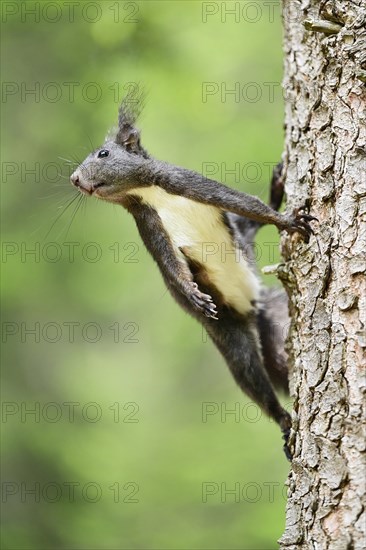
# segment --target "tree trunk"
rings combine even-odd
[[[294,397],[293,436],[294,459],[288,482],[288,500],[285,532],[280,541],[281,549],[322,549],[340,550],[365,548],[365,447],[363,398],[365,391],[366,301],[365,297],[366,243],[365,205],[366,187],[366,134],[365,129],[366,107],[366,0],[283,0],[285,67],[286,137],[285,160],[285,175],[288,210],[307,204],[311,213],[320,220],[312,223],[316,236],[307,244],[295,237],[284,236],[282,245],[285,262],[281,275],[290,297],[290,310],[292,321],[288,345],[291,364],[293,368],[291,388]]]

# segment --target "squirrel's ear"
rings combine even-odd
[[[118,122],[118,129],[115,138],[115,142],[129,152],[147,157],[147,153],[140,144],[140,132],[135,126],[136,121],[143,108],[144,96],[143,92],[137,90],[137,93],[130,93],[123,99],[119,109]]]
[[[141,147],[140,142],[140,132],[135,128],[126,124],[121,127],[120,126],[116,135],[115,141],[129,152],[137,153],[138,154]]]

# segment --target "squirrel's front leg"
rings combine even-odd
[[[176,299],[190,311],[207,318],[217,319],[217,312],[216,307],[211,296],[202,292],[195,281],[186,259],[184,252],[175,248],[169,236],[165,230],[158,214],[155,209],[143,203],[135,196],[129,203],[125,205],[134,217],[141,237],[146,247],[157,263],[168,287]]]
[[[261,224],[272,224],[276,226],[281,230],[285,230],[290,233],[299,232],[307,242],[313,232],[310,222],[316,220],[316,218],[308,214],[303,213],[300,208],[296,210],[291,214],[283,214],[278,212],[266,204],[256,197],[236,190],[216,181],[208,179],[194,172],[181,168],[175,167],[167,176],[164,172],[160,172],[159,185],[164,188],[167,192],[180,195],[195,201],[215,206],[223,210],[231,212],[250,219]]]

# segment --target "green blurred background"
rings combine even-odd
[[[144,146],[156,157],[202,172],[208,164],[217,169],[215,178],[266,199],[270,169],[281,157],[283,138],[283,104],[280,85],[282,66],[280,3],[244,2],[154,1],[126,2],[54,2],[2,2],[2,134],[3,310],[2,413],[3,473],[3,549],[273,549],[284,527],[284,485],[288,468],[282,449],[279,429],[240,393],[222,360],[197,323],[180,310],[167,293],[154,263],[142,246],[132,218],[120,208],[91,199],[73,216],[73,205],[53,224],[75,193],[69,184],[70,166],[62,159],[82,160],[92,147],[102,143],[107,130],[115,123],[118,101],[134,82],[142,82],[149,93],[140,124]],[[264,228],[258,236],[259,265],[278,262],[278,234],[273,228]],[[242,175],[225,174],[237,164]],[[207,82],[212,95],[202,97]],[[240,97],[224,93],[235,88]],[[225,415],[225,407],[237,413]],[[268,277],[265,284],[277,284]]]

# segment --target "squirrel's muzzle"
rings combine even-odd
[[[70,176],[70,180],[73,185],[78,188],[82,192],[90,195],[94,192],[93,186],[89,183],[82,180],[80,172],[77,170]]]
[[[75,172],[71,175],[70,179],[71,183],[76,186],[79,186],[79,180],[80,182],[78,174]]]

